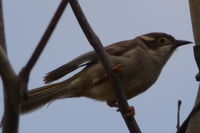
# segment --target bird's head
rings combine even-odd
[[[168,34],[159,32],[152,32],[154,33],[150,33],[139,36],[139,37],[144,44],[151,49],[155,50],[160,48],[163,47],[169,47],[173,49],[177,48],[177,47],[192,43],[193,42],[182,40],[177,40],[172,36]]]
[[[184,40],[177,40],[172,36],[168,34],[159,32],[154,32],[152,33],[148,33],[137,37],[143,46],[145,46],[145,47],[150,54],[153,54],[162,60],[163,60],[164,65],[166,62],[175,50],[177,48],[184,45],[192,43],[192,42]]]

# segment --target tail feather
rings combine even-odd
[[[23,101],[22,103],[22,107],[21,111],[22,113],[26,113],[39,108],[52,101],[66,96],[64,95],[67,94],[69,89],[69,83],[68,81],[64,81],[60,83],[57,83],[41,87],[31,90],[28,93],[28,99]]]

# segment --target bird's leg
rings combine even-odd
[[[107,105],[110,107],[117,107],[118,108],[119,107],[117,102],[115,101],[107,101]]]
[[[128,116],[126,117],[130,116],[134,116],[135,114],[135,108],[132,106],[130,106],[125,114],[125,116]],[[117,112],[119,112],[119,106],[117,102],[115,101],[107,101],[107,105],[110,107],[117,107],[117,109],[118,107]]]
[[[126,117],[131,116],[135,116],[135,110],[134,106],[129,106],[129,107],[126,113],[125,114]],[[117,109],[118,112],[121,110]]]

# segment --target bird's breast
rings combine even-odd
[[[158,67],[155,67],[155,66],[154,62],[150,61],[147,61],[140,64],[137,64],[139,65],[134,67],[137,67],[138,72],[137,72],[127,75],[130,76],[123,80],[124,83],[122,84],[126,87],[124,87],[127,98],[129,99],[136,96],[141,93],[147,90],[148,89],[155,83],[159,76],[162,68]]]

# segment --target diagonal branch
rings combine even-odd
[[[119,109],[126,123],[128,128],[131,133],[141,133],[141,132],[133,116],[128,116],[130,117],[125,116],[125,115],[130,107],[129,107],[124,91],[123,91],[121,82],[118,74],[113,71],[113,65],[111,61],[109,60],[108,56],[103,47],[101,42],[97,36],[92,29],[87,20],[77,0],[69,0],[70,4],[77,19],[80,25],[88,40],[97,53],[105,69],[108,74],[113,85],[114,90],[116,94],[118,105],[119,103]]]
[[[2,1],[2,0],[0,2],[0,43],[1,41],[0,46],[2,46],[2,48],[3,48],[5,52],[7,52],[6,43],[5,36],[4,25],[3,14]]]
[[[67,5],[68,1],[69,0],[62,0],[54,15],[47,28],[41,39],[38,44],[34,52],[28,62],[25,66],[21,71],[20,74],[21,79],[24,83],[25,88],[27,88],[27,85],[29,78],[30,73],[32,69],[36,63],[41,54],[45,47],[55,28],[65,9]],[[26,91],[25,89],[24,91]]]

